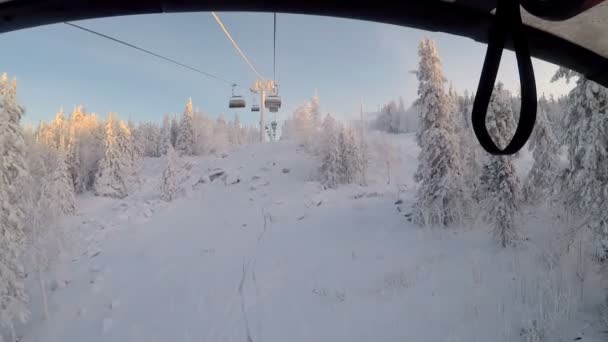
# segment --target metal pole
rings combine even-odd
[[[261,93],[260,113],[260,141],[263,142],[265,141],[265,136],[266,132],[265,131],[264,120],[265,100],[265,90],[261,90],[260,95]]]

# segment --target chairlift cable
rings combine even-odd
[[[206,76],[228,84],[232,86],[235,83],[213,74],[204,71],[194,67],[185,64],[173,59],[163,56],[159,54],[127,42],[93,30],[70,22],[63,22],[65,24],[84,31],[98,36],[104,38],[111,40],[118,43],[135,49],[153,56],[164,60],[182,67]]]
[[[276,81],[276,41],[277,21],[277,16],[275,11],[274,13],[274,22],[273,48],[273,81],[277,82]]]
[[[215,20],[229,40],[230,40],[232,44],[239,54],[243,59],[246,63],[259,78],[263,79],[262,75],[261,75],[246,56],[240,48],[236,42],[230,34],[215,12],[212,11],[211,13]]]

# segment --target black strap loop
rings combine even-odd
[[[518,152],[525,144],[532,133],[535,124],[537,105],[537,98],[535,78],[529,50],[523,29],[518,0],[498,0],[494,22],[490,35],[485,59],[472,111],[472,125],[475,133],[482,147],[489,153],[495,155],[509,155]],[[511,141],[504,149],[500,149],[492,139],[487,130],[486,121],[487,110],[493,90],[506,38],[509,32],[511,35],[518,65],[521,88],[521,107],[518,125],[515,133]]]

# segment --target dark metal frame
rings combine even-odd
[[[126,15],[160,13],[206,11],[242,11],[291,13],[329,16],[373,21],[427,30],[444,32],[470,38],[483,43],[487,43],[492,19],[489,9],[494,8],[495,0],[464,0],[453,2],[433,0],[283,0],[124,0],[13,0],[0,4],[0,33],[48,24],[85,19]],[[531,55],[537,58],[561,65],[584,74],[589,78],[608,87],[608,59],[574,43],[538,29],[526,26],[525,32],[529,42]],[[506,48],[511,49],[511,42],[507,42]]]

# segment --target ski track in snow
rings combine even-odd
[[[490,341],[499,336],[517,336],[523,323],[520,311],[510,294],[522,275],[538,266],[537,255],[525,246],[512,253],[498,249],[485,229],[419,230],[405,219],[416,188],[411,177],[416,167],[417,148],[412,136],[406,136],[400,143],[400,160],[394,165],[392,184],[385,185],[383,169],[369,171],[370,187],[344,186],[336,190],[324,190],[313,180],[318,162],[289,142],[249,146],[230,153],[226,159],[211,156],[186,159],[193,165],[185,182],[187,193],[169,204],[159,199],[158,183],[162,169],[162,159],[144,159],[140,188],[124,200],[100,198],[87,194],[80,196],[78,215],[65,218],[65,225],[73,227],[78,244],[71,260],[59,267],[70,285],[50,293],[50,320],[35,319],[23,328],[23,342],[140,341],[243,341],[247,342],[348,341]],[[218,179],[191,187],[216,167],[223,169],[229,179],[241,179],[236,184]],[[573,340],[581,325],[575,319],[569,340]],[[530,234],[533,243],[542,232]],[[400,198],[399,211],[393,203]]]

